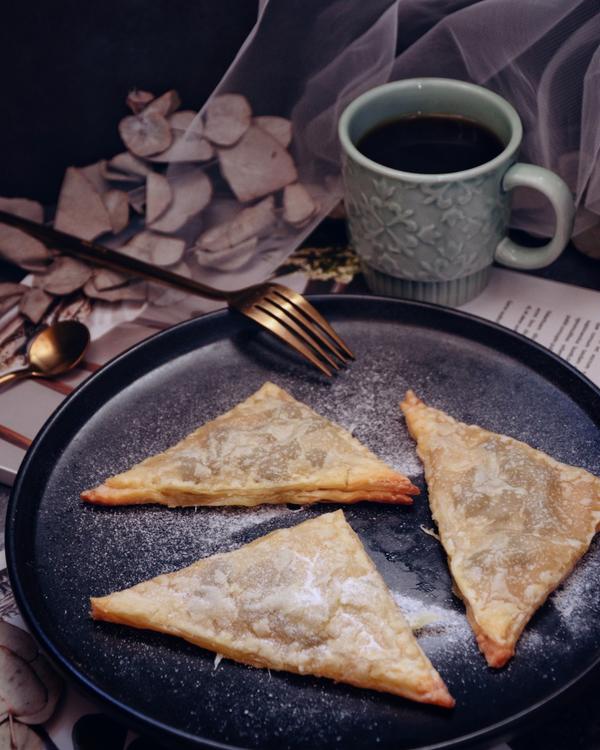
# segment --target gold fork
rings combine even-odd
[[[226,301],[229,307],[240,312],[268,330],[304,357],[327,376],[332,376],[331,368],[337,370],[355,357],[351,351],[320,313],[300,294],[283,285],[267,282],[240,290],[229,292],[218,290],[196,281],[100,245],[0,210],[0,222],[13,226],[36,238],[50,247],[109,268],[166,285],[208,298]]]

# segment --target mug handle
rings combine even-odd
[[[570,240],[575,212],[574,202],[568,186],[559,176],[547,169],[534,165],[523,163],[515,163],[506,172],[502,181],[502,189],[507,191],[519,186],[535,188],[548,198],[555,212],[556,222],[554,237],[544,246],[536,248],[525,247],[506,237],[498,244],[495,254],[495,260],[506,266],[525,270],[541,268],[550,264],[561,254]]]

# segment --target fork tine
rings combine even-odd
[[[278,320],[286,327],[290,328],[300,337],[321,355],[334,369],[339,370],[340,366],[335,361],[322,347],[320,344],[326,345],[330,351],[337,355],[337,351],[327,342],[319,331],[312,328],[307,330],[298,324],[291,312],[276,302],[267,297],[256,304],[257,308],[262,310]]]
[[[292,326],[296,332],[323,354],[332,365],[334,361],[323,351],[322,346],[345,366],[350,360],[327,336],[317,324],[308,318],[289,300],[269,290],[270,294],[258,302],[262,305],[265,300],[275,307],[280,319],[282,314],[285,318],[284,324]],[[315,338],[318,343],[315,347]],[[338,365],[333,365],[338,369]]]
[[[254,306],[250,309],[239,310],[245,315],[249,317],[268,329],[285,343],[293,348],[303,356],[323,373],[330,378],[332,373],[325,366],[308,347],[275,318],[270,314]]]
[[[303,330],[305,330],[333,355],[339,359],[342,364],[347,365],[350,359],[327,335],[319,325],[302,313],[295,304],[272,289],[268,289],[270,295],[265,298],[273,305],[288,319],[292,321]]]
[[[338,346],[344,352],[352,359],[355,359],[355,355],[343,341],[321,314],[301,295],[289,288],[278,284],[270,284],[270,291],[279,296],[296,307],[302,314],[313,322],[319,325]]]

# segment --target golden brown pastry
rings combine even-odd
[[[232,659],[250,665],[319,676],[358,686],[393,693],[413,700],[450,707],[455,704],[441,678],[422,651],[385,584],[341,510],[319,516],[291,528],[275,531],[234,551],[205,558],[177,572],[162,575],[122,591],[91,600],[93,618],[171,634]]]
[[[228,412],[199,428],[173,447],[138,464],[128,471],[110,478],[97,488],[83,492],[81,498],[90,502],[113,505],[147,503],[161,503],[169,506],[202,505],[210,506],[231,505],[253,506],[264,503],[284,503],[307,504],[324,501],[351,503],[363,500],[396,503],[412,503],[411,496],[420,492],[405,476],[391,469],[344,429],[321,416],[272,383],[266,383],[253,395]]]
[[[468,618],[481,650],[491,667],[501,667],[513,656],[518,638],[534,613],[568,574],[588,548],[600,522],[600,480],[584,470],[563,464],[518,440],[459,422],[443,412],[428,407],[409,390],[401,405],[411,434],[417,442],[417,452],[424,465],[430,505],[458,592],[465,603]]]

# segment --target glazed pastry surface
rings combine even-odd
[[[195,505],[256,505],[264,503],[286,503],[309,504],[321,501],[351,503],[363,500],[396,503],[410,503],[418,490],[407,477],[391,469],[344,429],[318,414],[272,383],[266,383],[253,395],[223,415],[204,425],[164,452],[146,459],[129,470],[105,480],[100,486],[82,493],[83,500],[101,504],[161,503],[170,506]]]
[[[356,686],[388,692],[417,701],[451,707],[454,702],[442,680],[425,655],[359,539],[338,510],[304,522],[292,528],[275,531],[232,552],[211,556],[177,572],[162,575],[129,588],[91,601],[93,618],[171,634],[240,662],[260,667],[326,677]]]
[[[417,442],[417,452],[423,463],[431,508],[458,592],[466,605],[468,618],[489,665],[500,668],[513,656],[518,638],[534,613],[574,567],[589,547],[600,520],[600,480],[585,470],[564,464],[516,439],[457,421],[443,412],[427,406],[410,390],[401,405],[411,434]]]

